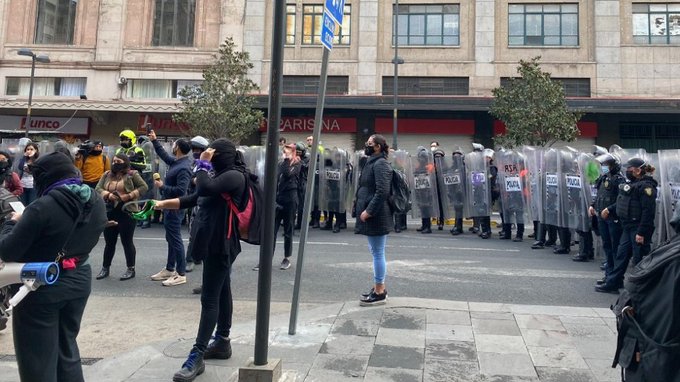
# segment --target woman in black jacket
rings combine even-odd
[[[386,160],[389,148],[384,137],[376,134],[370,137],[366,143],[365,152],[369,158],[361,173],[357,192],[356,209],[357,216],[356,225],[356,232],[368,236],[369,249],[373,257],[374,269],[374,286],[369,293],[363,294],[359,304],[364,306],[385,304],[387,297],[385,285],[386,263],[385,256],[386,239],[393,222],[393,218],[388,202],[392,178],[392,168]]]
[[[294,144],[284,146],[283,151],[284,159],[279,163],[278,170],[278,178],[276,202],[277,206],[275,221],[274,244],[278,235],[279,226],[283,223],[284,233],[284,258],[281,262],[280,269],[285,270],[291,267],[290,259],[292,252],[293,233],[295,221],[295,216],[299,202],[298,197],[298,191],[300,179],[301,165],[301,161],[296,153],[296,149]]]
[[[192,254],[194,259],[203,261],[203,286],[201,292],[201,315],[196,341],[181,369],[174,376],[173,381],[192,381],[205,370],[204,359],[229,359],[232,353],[229,336],[232,321],[233,303],[230,284],[230,273],[232,264],[241,250],[238,234],[238,221],[236,215],[231,212],[222,194],[229,194],[240,211],[246,207],[242,204],[247,203],[246,184],[246,176],[253,176],[245,172],[245,165],[237,153],[235,145],[226,139],[216,139],[201,155],[196,164],[196,190],[195,194],[155,202],[155,209],[184,209],[200,206],[192,224],[198,225],[191,240],[195,243]],[[214,330],[215,340],[208,344]]]
[[[59,278],[55,284],[41,287],[27,296],[13,312],[13,324],[14,344],[21,381],[55,382],[60,381],[83,381],[80,355],[76,339],[79,332],[82,317],[91,289],[91,268],[88,262],[91,250],[97,243],[107,221],[104,202],[91,188],[83,184],[78,171],[70,158],[59,152],[54,152],[41,157],[30,165],[38,198],[25,209],[22,214],[14,214],[2,227],[0,234],[0,258],[7,262],[54,262],[62,248],[66,254],[59,263],[60,271]]]

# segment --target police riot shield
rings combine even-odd
[[[576,224],[575,229],[586,232],[592,229],[592,221],[589,215],[588,211],[593,202],[596,191],[594,185],[600,174],[601,165],[595,159],[594,155],[580,152],[576,156],[577,166],[580,172],[581,193],[578,206],[574,208],[574,212],[575,216],[571,218]]]
[[[462,218],[464,213],[465,199],[465,169],[463,155],[459,153],[451,156],[439,156],[435,157],[435,165],[437,169],[438,183],[438,191],[440,196],[441,206],[445,219],[456,218]]]
[[[258,179],[259,184],[263,187],[267,183],[264,175],[264,171],[266,155],[266,148],[263,146],[242,146],[238,148],[242,153],[244,161],[248,170],[252,173],[258,176],[259,180]]]
[[[411,176],[408,176],[409,187],[412,191],[412,203],[413,201],[412,216],[415,218],[428,218],[437,217],[439,208],[438,203],[438,196],[436,184],[436,177],[433,154],[428,150],[421,148],[416,155],[410,157],[412,172]]]
[[[560,185],[561,181],[560,166],[560,162],[561,158],[559,150],[552,148],[545,152],[543,160],[544,170],[543,215],[542,223],[549,225],[558,226],[560,222],[560,206],[561,200]]]
[[[490,187],[488,183],[488,168],[484,154],[481,152],[472,152],[465,155],[464,159],[465,163],[466,175],[465,186],[466,184],[466,193],[465,216],[469,218],[476,217],[491,216],[491,211],[490,200],[491,202]]]
[[[360,180],[361,174],[366,163],[368,159],[363,150],[355,151],[352,157],[353,171],[353,183],[352,181],[353,196],[355,196],[358,189]],[[354,200],[354,197],[351,199]]]
[[[612,145],[609,150],[610,153],[618,158],[621,164],[623,173],[626,170],[623,167],[628,160],[635,157],[640,158],[646,158],[647,154],[645,149],[640,148],[634,149],[636,148],[622,148],[617,145]]]
[[[529,191],[528,202],[528,209],[530,217],[532,221],[543,221],[543,197],[545,186],[543,172],[543,160],[544,153],[542,148],[526,146],[521,150],[525,158],[525,166],[527,173]]]
[[[496,152],[494,161],[498,169],[498,183],[500,192],[502,211],[504,215],[504,222],[508,224],[524,224],[529,221],[530,217],[529,210],[529,179],[524,155],[518,151],[504,149]]]
[[[347,209],[345,204],[348,187],[347,155],[345,151],[337,148],[329,149],[325,150],[320,159],[322,159],[319,168],[319,207],[321,210],[341,213]]]
[[[579,225],[580,216],[583,212],[582,202],[584,191],[583,192],[584,185],[577,159],[579,153],[570,147],[566,147],[560,151],[560,191],[561,200],[558,227],[583,230],[582,225]]]
[[[141,148],[144,152],[146,165],[144,170],[142,170],[142,174],[153,173],[154,165],[156,161],[156,154],[155,150],[151,141],[147,141],[142,144]]]
[[[661,201],[662,208],[667,221],[664,222],[667,241],[676,235],[675,230],[669,225],[670,217],[674,216],[675,210],[680,206],[678,203],[680,200],[680,150],[661,150],[658,154],[659,173]]]
[[[388,159],[393,169],[401,174],[408,182],[409,187],[412,191],[410,180],[413,176],[413,169],[412,171],[410,156],[408,152],[404,150],[397,150],[389,154]],[[410,198],[413,199],[413,194],[411,191]],[[411,204],[414,201],[410,200]]]

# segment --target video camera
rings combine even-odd
[[[32,291],[43,285],[51,285],[55,283],[59,276],[59,266],[54,262],[16,263],[5,263],[0,260],[0,330],[4,329],[13,308]],[[17,293],[12,296],[9,293],[9,285],[14,284],[23,284],[19,289]]]
[[[89,140],[86,140],[86,141],[79,145],[78,148],[78,153],[85,155],[89,153],[90,151],[94,149],[95,145],[95,143]]]

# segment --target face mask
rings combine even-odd
[[[91,150],[90,153],[90,155],[97,156],[102,154],[102,150]]]
[[[199,160],[200,158],[201,153],[193,153],[193,157],[195,160]]]
[[[9,168],[9,162],[7,161],[0,161],[0,172],[5,172],[3,171]]]
[[[637,180],[633,173],[632,171],[628,170],[626,172],[626,178],[631,181]]]
[[[370,156],[374,153],[374,147],[372,146],[366,146],[364,151],[365,155]]]
[[[125,163],[113,163],[111,167],[111,170],[115,173],[119,173],[125,171],[126,167]]]
[[[602,173],[606,175],[607,174],[608,174],[610,170],[609,168],[610,167],[605,165],[601,167]]]
[[[131,143],[128,141],[121,141],[121,146],[126,149],[131,147]]]

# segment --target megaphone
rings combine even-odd
[[[23,284],[18,291],[9,301],[5,311],[8,315],[14,307],[30,292],[35,290],[42,285],[51,285],[55,283],[59,276],[59,267],[57,263],[53,262],[17,263],[5,263],[0,260],[0,288],[13,284]]]

